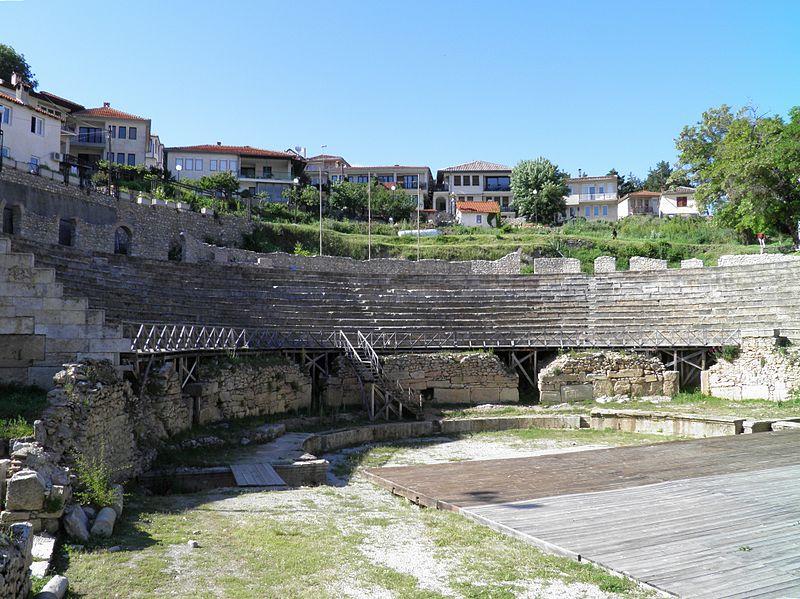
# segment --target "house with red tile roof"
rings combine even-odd
[[[567,179],[568,192],[565,198],[566,208],[563,217],[566,221],[582,217],[588,220],[597,220],[614,221],[618,220],[617,209],[619,200],[616,175],[590,176],[579,171],[579,176]]]
[[[437,176],[437,185],[433,195],[434,207],[439,211],[446,211],[451,217],[456,216],[456,202],[496,202],[500,207],[503,215],[511,216],[515,214],[513,207],[513,195],[511,191],[510,182],[512,168],[506,165],[478,160],[445,168],[438,171]]]
[[[457,201],[455,205],[456,209],[455,216],[456,222],[464,226],[493,227],[499,226],[499,222],[501,211],[501,207],[497,201]]]
[[[356,183],[366,183],[371,179],[383,184],[389,189],[402,190],[419,206],[420,210],[432,209],[430,192],[433,186],[433,179],[431,170],[428,166],[418,165],[394,165],[357,166],[350,165],[343,168],[340,173],[331,173],[331,179],[334,184],[338,181],[345,180]],[[343,179],[339,179],[338,175],[342,175]]]
[[[0,131],[2,131],[2,154],[4,160],[14,160],[25,168],[35,172],[40,168],[59,170],[61,143],[61,122],[58,117],[39,107],[27,82],[13,75],[11,85],[4,83],[0,86]]]
[[[149,157],[151,165],[158,161],[151,153],[151,120],[145,117],[129,113],[111,106],[110,102],[104,102],[101,107],[87,108],[71,112],[68,118],[68,126],[72,133],[67,153],[75,157],[79,163],[92,164],[102,159],[121,164],[133,166],[147,164]]]
[[[230,172],[238,178],[240,185],[240,190],[273,202],[285,202],[284,191],[293,185],[295,180],[303,171],[306,162],[297,152],[263,149],[245,145],[226,145],[218,142],[214,144],[206,144],[165,148],[166,164],[169,171],[180,180],[195,180],[222,172]]]

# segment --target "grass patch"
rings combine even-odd
[[[473,433],[475,438],[516,439],[528,443],[532,442],[551,441],[566,444],[619,446],[647,444],[683,439],[687,437],[656,434],[633,433],[610,429],[548,429],[531,428],[513,430]]]
[[[6,385],[0,385],[0,439],[11,439],[29,436],[33,434],[33,422],[38,419],[47,404],[46,391],[34,386]]]

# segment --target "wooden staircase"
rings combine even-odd
[[[361,331],[356,331],[355,345],[344,331],[340,330],[336,336],[336,345],[342,350],[354,369],[361,388],[363,402],[370,421],[380,417],[389,420],[394,417],[402,419],[405,412],[415,415],[419,419],[423,415],[421,395],[404,387],[397,381],[387,377],[377,354]]]

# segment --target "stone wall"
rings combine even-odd
[[[662,362],[657,358],[652,358],[641,355],[609,351],[575,352],[559,356],[539,373],[538,385],[541,403],[548,404],[579,402],[589,402],[596,398],[622,396],[633,397],[656,396],[674,396],[678,391],[678,373],[674,371],[666,371]]]
[[[667,270],[668,264],[666,260],[656,259],[637,256],[632,256],[629,261],[629,271],[648,271]]]
[[[385,373],[390,379],[399,381],[403,386],[422,392],[424,398],[439,404],[513,403],[519,401],[519,382],[517,373],[508,368],[492,353],[465,353],[402,354],[388,355],[382,358]],[[339,358],[335,366],[334,375],[329,379],[325,392],[325,404],[333,407],[361,405],[360,389],[355,374],[344,358]]]
[[[109,363],[88,361],[69,365],[55,377],[56,386],[48,395],[48,405],[42,417],[45,445],[69,460],[82,455],[88,462],[101,462],[107,465],[116,480],[123,480],[139,474],[149,468],[164,440],[190,428],[195,424],[295,410],[310,405],[311,385],[309,378],[295,365],[277,357],[261,364],[244,360],[239,365],[212,363],[200,367],[201,379],[195,386],[186,388],[194,394],[182,392],[179,377],[169,362],[150,371],[144,387],[136,393],[128,381],[121,380]]]
[[[85,194],[77,188],[5,168],[0,175],[0,208],[11,207],[15,214],[15,234],[30,240],[51,244],[59,242],[59,220],[72,220],[74,228],[73,246],[89,252],[113,253],[115,234],[119,227],[125,227],[131,234],[130,255],[167,260],[171,248],[180,247],[182,232],[197,239],[210,240],[225,246],[241,245],[243,234],[252,232],[252,223],[246,219],[230,216],[207,214],[179,209],[175,207],[142,205],[126,200],[118,200],[97,193]]]
[[[310,407],[312,396],[312,387],[310,377],[296,365],[278,357],[261,362],[246,362],[237,365],[223,360],[212,360],[205,363],[199,371],[198,382],[187,385],[186,391],[193,399],[194,421],[198,424],[248,417],[291,412]]]
[[[534,274],[539,274],[543,275],[552,274],[577,273],[581,273],[581,267],[580,260],[575,258],[534,258],[533,263]]]
[[[282,253],[259,254],[258,265],[265,268],[277,268],[301,271],[330,272],[353,274],[438,274],[447,275],[470,274],[521,274],[521,250],[494,261],[477,260],[471,261],[421,260],[416,262],[403,259],[374,259],[369,261],[357,260],[348,257],[326,256],[304,256]]]
[[[612,256],[600,256],[595,259],[594,264],[594,273],[598,274],[616,272],[616,257]]]
[[[680,268],[683,269],[704,268],[704,264],[702,260],[697,258],[693,258],[691,259],[681,260],[680,264]]]
[[[800,256],[795,255],[773,254],[745,254],[741,255],[723,255],[718,258],[718,266],[735,266],[759,264],[769,264],[773,263],[800,260]]]
[[[7,599],[27,599],[31,588],[29,568],[32,562],[33,533],[30,524],[19,523],[11,526],[7,534],[0,532],[0,597]]]
[[[738,357],[731,362],[720,357],[718,362],[701,374],[701,388],[704,393],[718,397],[736,400],[747,399],[763,399],[777,401],[784,401],[791,398],[794,391],[800,390],[800,349],[787,344],[786,340],[771,331],[743,331],[741,344]]]

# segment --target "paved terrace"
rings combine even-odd
[[[361,330],[377,350],[414,349],[624,347],[639,348],[712,347],[738,343],[741,329],[800,328],[800,263],[646,272],[622,272],[593,277],[582,274],[526,276],[514,275],[404,275],[384,276],[305,272],[223,264],[187,264],[105,254],[89,255],[67,247],[13,240],[13,251],[34,253],[38,267],[53,267],[68,296],[88,297],[90,307],[104,309],[107,321],[126,324],[126,335],[134,338],[134,350],[140,353],[175,352],[208,349],[333,348],[332,335],[340,329],[350,333]]]
[[[556,553],[591,562],[632,577],[661,590],[684,597],[800,597],[800,435],[792,432],[773,432],[514,459],[370,469],[365,472],[375,483],[423,505],[457,511],[486,525]]]

